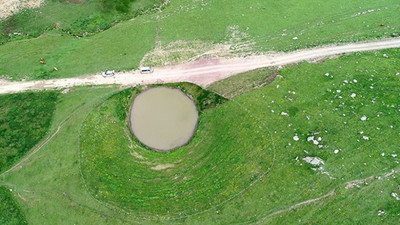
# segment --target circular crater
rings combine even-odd
[[[195,103],[184,93],[179,89],[163,87],[158,87],[149,89],[136,96],[131,107],[129,120],[131,130],[138,140],[143,144],[158,151],[169,151],[180,147],[188,143],[192,137],[196,129],[198,118],[198,112]]]
[[[188,144],[166,154],[162,154],[142,147],[138,139],[130,132],[129,115],[132,104],[140,94],[153,90],[142,91],[141,87],[121,91],[94,108],[83,123],[80,133],[80,163],[82,175],[89,191],[93,197],[100,201],[125,210],[141,218],[152,218],[161,216],[165,218],[179,218],[204,212],[213,207],[219,206],[241,194],[267,173],[273,162],[272,145],[268,130],[261,129],[259,122],[252,117],[237,101],[222,101],[219,96],[194,85],[185,83],[172,86],[179,88],[192,97],[199,111],[198,122],[195,134]]]

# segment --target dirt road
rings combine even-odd
[[[277,53],[266,55],[254,56],[243,58],[219,59],[205,59],[180,65],[155,68],[154,73],[150,74],[141,74],[137,71],[118,73],[114,76],[105,78],[98,74],[72,78],[21,82],[14,82],[0,81],[0,94],[19,92],[30,90],[36,90],[62,88],[83,85],[99,85],[110,84],[131,85],[140,84],[163,83],[180,82],[185,81],[195,83],[204,87],[213,82],[226,78],[235,74],[262,67],[277,66],[281,66],[307,60],[317,59],[336,55],[346,53],[396,48],[400,48],[400,38],[394,38],[367,42],[333,46],[327,46],[311,49],[302,50],[288,53]]]

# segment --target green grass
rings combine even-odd
[[[144,55],[158,46],[164,47],[172,42],[181,40],[190,44],[196,40],[207,44],[204,45],[223,44],[231,45],[230,52],[247,54],[256,52],[277,51],[287,51],[326,44],[359,41],[385,37],[398,37],[400,32],[400,23],[398,19],[399,5],[398,0],[356,0],[352,1],[342,0],[323,1],[307,0],[299,1],[291,0],[287,1],[227,0],[207,0],[203,1],[181,0],[174,0],[161,12],[143,15],[135,18],[135,20],[122,22],[107,30],[90,37],[79,39],[66,35],[61,34],[57,31],[49,31],[39,38],[28,40],[14,41],[0,46],[0,74],[14,80],[70,77],[99,72],[105,69],[126,70],[136,69]],[[43,65],[38,61],[43,57],[47,63]],[[178,55],[174,57],[186,60],[184,56]],[[371,9],[375,11],[368,13],[364,13]],[[54,71],[54,67],[58,67],[58,71]],[[298,40],[292,39],[298,36]],[[386,25],[381,28],[380,24]]]
[[[59,0],[46,0],[42,7],[34,9],[26,9],[0,22],[0,44],[9,41],[37,37],[46,31],[54,30],[75,36],[85,36],[103,31],[113,26],[114,24],[124,20],[130,19],[162,3],[162,0],[119,0],[115,1],[107,0],[77,0],[73,1]],[[121,2],[129,3],[121,8]]]
[[[52,91],[48,92],[31,92],[8,95],[0,95],[0,149],[0,172],[6,170],[18,161],[42,139],[46,134],[50,126],[51,121],[57,102],[57,93]]]
[[[316,204],[301,208],[288,213],[283,214],[276,216],[266,216],[262,223],[269,224],[330,224],[334,223],[341,224],[397,224],[400,208],[398,203],[391,194],[395,193],[399,194],[398,186],[400,181],[398,176],[392,176],[387,179],[382,180],[374,179],[371,183],[364,187],[350,190],[342,189],[334,196]],[[385,214],[378,216],[379,210],[384,210]],[[376,194],[371,195],[372,192]]]
[[[201,114],[199,126],[195,136],[188,145],[168,154],[157,153],[141,147],[132,137],[133,145],[123,130],[126,126],[118,105],[129,103],[130,90],[115,94],[118,90],[114,88],[79,88],[73,92],[60,96],[53,119],[51,130],[55,130],[62,121],[69,118],[52,140],[23,164],[22,168],[0,176],[0,182],[13,190],[14,196],[21,195],[27,202],[15,197],[28,222],[34,224],[197,224],[251,224],[258,221],[262,224],[289,224],[293,223],[314,224],[368,224],[372,223],[398,224],[398,202],[390,193],[398,193],[398,175],[384,178],[383,174],[399,168],[399,151],[397,142],[399,122],[400,49],[352,54],[318,64],[301,63],[287,67],[279,71],[280,76],[271,84],[240,95],[214,108],[207,109]],[[324,195],[335,189],[335,195],[313,204],[274,216],[269,216],[274,212],[287,209],[295,204]],[[302,156],[317,156],[325,161],[323,169],[329,176],[302,161]],[[382,177],[353,189],[345,189],[346,182],[357,179],[363,179],[373,175]],[[176,166],[167,170],[155,171],[150,169],[150,163],[163,164],[172,162]],[[322,137],[321,148],[306,140],[312,134],[316,137]],[[145,158],[141,159],[129,154],[134,151]],[[270,171],[263,178],[260,173],[271,167]],[[377,216],[377,209],[387,212],[382,216]],[[95,130],[85,129],[89,125],[97,125]],[[366,121],[360,120],[363,115],[368,116]],[[81,130],[91,137],[87,140]],[[80,146],[82,151],[81,163],[79,158]],[[252,177],[255,171],[259,173],[258,177]],[[292,139],[297,134],[299,141]],[[288,116],[280,115],[286,111]]]
[[[272,83],[278,74],[277,69],[272,68],[261,68],[252,71],[241,73],[213,83],[207,87],[207,89],[220,94],[228,98],[232,98],[237,96],[241,94],[249,92],[257,88],[260,88]]]
[[[245,140],[244,136],[253,129],[258,129],[251,124],[239,121],[235,122],[234,118],[239,114],[245,119],[248,115],[239,108],[219,106],[214,110],[203,110],[200,115],[198,131],[188,146],[167,154],[160,153],[145,149],[130,133],[127,118],[119,115],[128,113],[134,95],[141,90],[134,89],[125,91],[114,96],[109,100],[95,109],[88,117],[82,128],[81,137],[81,155],[82,171],[90,190],[95,197],[103,201],[125,208],[134,210],[135,214],[152,214],[181,216],[208,208],[210,203],[215,204],[219,203],[248,186],[250,182],[254,180],[266,171],[272,160],[268,150],[270,143],[255,141],[262,137],[264,133],[259,134]],[[158,171],[150,169],[156,165],[174,164],[174,168]],[[190,89],[199,91],[199,87],[183,84],[176,86],[186,86],[185,90],[191,93]],[[211,103],[216,97],[203,98],[203,102]],[[240,142],[233,142],[229,139],[234,136],[239,136]],[[227,110],[238,112],[229,116]],[[200,99],[195,97],[197,105],[205,105],[196,100]],[[246,160],[253,160],[253,163],[245,164]],[[193,207],[187,207],[190,202],[195,203]],[[226,115],[222,120],[219,116]],[[203,92],[197,96],[204,96]],[[256,147],[251,145],[257,143]],[[247,154],[242,153],[247,150]]]
[[[13,197],[10,192],[10,190],[4,187],[0,187],[0,223],[4,225],[22,225],[27,224],[27,223],[24,216],[21,212],[19,207],[15,201],[14,201]]]

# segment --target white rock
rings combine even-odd
[[[391,196],[395,198],[396,200],[400,201],[400,198],[398,194],[394,192],[390,194],[392,195]]]
[[[328,73],[324,73],[326,74],[324,75],[328,77],[330,74]]]
[[[307,141],[313,141],[314,140],[314,136],[309,136],[308,138],[307,136]]]
[[[397,158],[397,154],[391,154],[391,156],[395,158],[396,156]]]
[[[334,151],[334,154],[338,154],[339,152],[338,148],[337,150],[336,148]]]
[[[286,116],[288,116],[288,113],[284,112],[281,112],[281,115]]]
[[[294,141],[298,141],[299,139],[299,138],[296,134],[293,138]]]
[[[337,93],[341,93],[341,90],[336,90]]]
[[[366,121],[367,120],[367,116],[363,115],[361,118],[362,121]]]
[[[385,155],[385,153],[381,153],[381,156],[384,157]]]
[[[293,37],[293,40],[298,40],[298,37]]]
[[[62,94],[66,94],[70,92],[70,90],[71,89],[67,88],[62,91],[61,92]]]
[[[318,141],[322,141],[322,137],[318,137],[317,139]]]
[[[306,157],[301,158],[306,162],[315,166],[320,165],[322,164],[323,166],[324,162],[321,158],[317,157],[312,157],[308,156]]]
[[[355,79],[353,79],[353,82],[355,83],[359,82]]]
[[[351,95],[352,98],[355,98],[356,96],[355,92],[354,94],[353,92]]]
[[[378,210],[378,216],[380,216],[386,213],[385,212],[384,210],[383,210]]]
[[[367,136],[363,136],[364,141],[365,140],[369,140],[369,137]]]
[[[319,143],[317,140],[313,140],[313,143],[314,145],[318,145]]]

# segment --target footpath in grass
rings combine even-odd
[[[46,91],[42,92],[30,92],[7,95],[0,95],[0,172],[3,172],[8,169],[17,162],[45,136],[50,126],[52,118],[57,102],[57,92],[51,91]]]
[[[8,189],[4,187],[0,186],[0,224],[5,225],[23,225],[28,224],[17,203],[15,202],[11,193],[12,189]]]
[[[148,66],[156,66],[161,58],[175,63],[212,55],[219,56],[244,55],[272,51],[288,51],[327,44],[360,41],[386,37],[398,37],[400,33],[400,22],[397,18],[400,7],[398,0],[330,0],[277,1],[271,0],[262,1],[256,0],[206,0],[202,1],[182,0],[174,0],[162,11],[137,17],[133,20],[122,22],[112,28],[93,36],[79,39],[69,35],[62,35],[56,30],[47,32],[37,39],[14,41],[0,46],[0,75],[13,80],[29,79],[28,80],[71,77],[99,72],[106,69],[113,69],[118,71],[136,69],[146,54],[157,60],[145,61]],[[47,64],[40,64],[40,58],[44,58]]]

